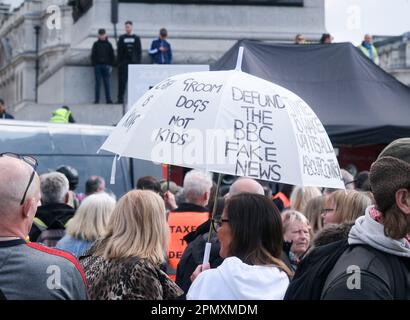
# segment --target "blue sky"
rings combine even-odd
[[[365,33],[377,35],[399,35],[410,30],[410,0],[325,0],[326,24],[327,31],[331,33],[334,37],[336,42],[350,41],[355,44],[359,44]],[[3,2],[12,4],[17,7],[23,0],[3,0]]]

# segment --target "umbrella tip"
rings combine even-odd
[[[244,47],[240,46],[239,49],[238,54],[237,61],[236,65],[235,70],[239,71],[243,71],[242,70],[241,68],[243,55]]]

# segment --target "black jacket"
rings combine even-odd
[[[113,48],[111,44],[108,40],[100,40],[100,39],[95,42],[94,43],[92,48],[91,59],[93,65],[102,64],[111,65],[111,67],[114,63],[114,52]]]
[[[38,207],[37,212],[35,217],[39,219],[50,229],[65,229],[65,225],[74,215],[75,209],[68,205],[61,203],[56,204],[51,204],[45,205]],[[29,234],[30,241],[35,242],[41,233],[41,230],[33,223],[32,227]]]
[[[134,34],[130,35],[124,34],[119,37],[117,52],[118,64],[141,64],[141,42],[139,37]]]
[[[328,300],[385,300],[410,299],[410,259],[389,254],[383,252],[367,245],[352,245],[341,255],[333,269],[329,274],[322,292],[321,299]],[[356,277],[360,274],[360,278]]]

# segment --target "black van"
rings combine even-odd
[[[83,193],[86,179],[92,175],[98,175],[104,177],[106,181],[106,187],[119,197],[134,187],[134,182],[141,176],[151,175],[158,178],[162,178],[162,170],[161,166],[148,161],[134,159],[122,158],[117,162],[116,181],[114,185],[109,185],[114,155],[105,151],[97,152],[114,127],[76,124],[64,124],[7,120],[0,119],[0,153],[9,152],[34,156],[38,161],[39,165],[37,171],[40,174],[52,171],[62,165],[69,165],[77,169],[80,177],[77,192]]]

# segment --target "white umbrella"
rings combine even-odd
[[[229,71],[218,71],[187,73],[171,77],[163,81],[144,94],[121,120],[101,148],[119,155],[175,165],[207,170],[213,172],[303,186],[313,186],[337,188],[344,188],[339,166],[330,140],[320,120],[304,100],[292,92],[278,85],[240,71],[241,57],[241,50],[237,69]]]
[[[220,173],[303,186],[318,186],[344,189],[339,166],[330,140],[321,122],[305,101],[294,93],[278,85],[240,71],[243,49],[240,47],[236,70],[199,72],[176,75],[163,81],[144,94],[121,120],[101,148],[119,155]],[[208,263],[211,244],[207,241],[203,263]],[[111,175],[115,177],[115,159]]]

